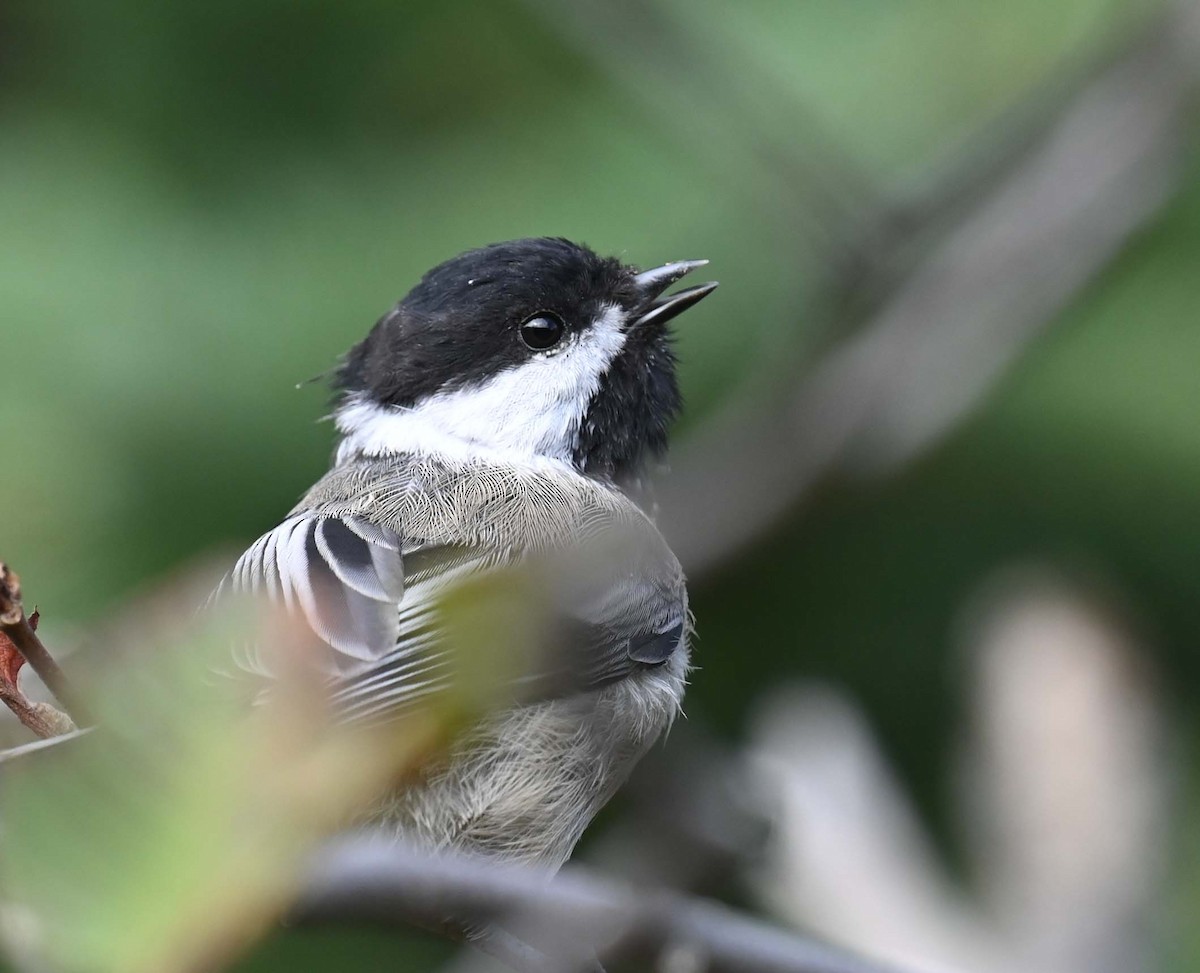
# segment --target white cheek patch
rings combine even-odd
[[[546,459],[570,463],[579,427],[590,401],[611,364],[625,345],[623,312],[609,305],[589,328],[556,352],[541,354],[478,385],[435,395],[409,408],[380,406],[356,394],[336,412],[336,426],[345,437],[338,450],[338,463],[353,454],[382,455],[393,453],[439,454],[461,459],[486,455],[524,461]]]

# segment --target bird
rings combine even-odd
[[[677,261],[643,270],[561,237],[517,239],[468,250],[434,267],[341,359],[332,376],[336,447],[330,467],[283,520],[244,551],[221,589],[264,596],[290,612],[319,639],[337,718],[353,723],[385,721],[435,703],[461,673],[438,606],[454,587],[528,567],[551,617],[549,647],[508,702],[482,717],[441,756],[372,810],[372,822],[419,847],[555,869],[567,859],[590,821],[679,712],[689,669],[692,624],[683,569],[655,524],[646,478],[663,459],[681,400],[669,323],[715,290],[716,281],[667,292],[707,260]],[[247,669],[257,664],[249,651],[240,660]]]

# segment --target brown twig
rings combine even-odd
[[[46,711],[46,704],[29,703],[16,687],[16,666],[12,670],[12,681],[3,687],[0,697],[28,727],[41,736],[51,736],[72,729],[81,722],[83,711],[64,674],[41,641],[25,613],[22,602],[19,576],[5,564],[0,561],[0,633],[32,668],[65,710],[66,725]],[[42,714],[31,724],[22,714],[29,715],[32,710]]]
[[[7,706],[22,724],[43,740],[74,731],[76,727],[72,720],[66,714],[47,703],[28,700],[15,684],[5,679],[0,681],[0,702]]]

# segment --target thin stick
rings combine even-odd
[[[0,563],[0,633],[4,634],[43,682],[77,726],[85,725],[84,712],[65,675],[37,635],[25,614],[22,603],[19,576],[4,563]]]
[[[51,750],[71,741],[77,740],[93,733],[95,728],[78,729],[0,751],[0,765],[10,764],[24,759],[36,754]]]

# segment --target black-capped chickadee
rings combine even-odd
[[[294,612],[326,643],[338,711],[350,720],[382,720],[433,697],[454,679],[454,661],[439,624],[440,597],[465,578],[542,558],[554,563],[554,602],[565,618],[555,680],[490,717],[381,811],[380,820],[419,844],[556,867],[567,858],[584,828],[679,709],[688,665],[689,614],[682,568],[636,499],[647,462],[663,454],[680,401],[667,323],[716,289],[710,282],[663,296],[674,283],[707,261],[682,261],[642,271],[563,239],[540,238],[501,243],[466,252],[434,268],[349,352],[336,373],[336,426],[340,436],[333,465],[283,522],[248,548],[227,580],[234,590],[265,593]],[[563,553],[586,552],[570,567]]]

